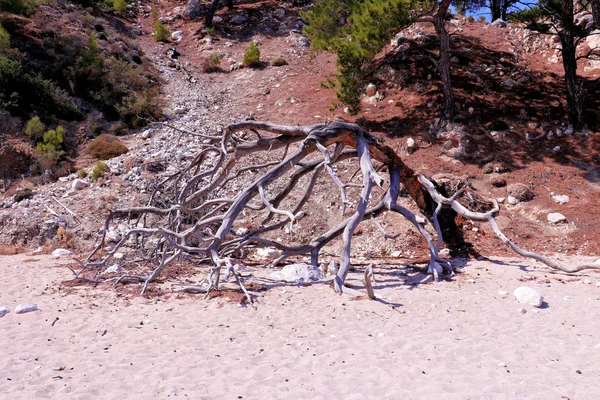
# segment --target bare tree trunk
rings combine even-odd
[[[574,34],[575,26],[573,18],[573,2],[570,0],[563,0],[563,8],[561,17],[562,21],[562,29],[559,33],[562,47],[562,54],[565,77],[565,81],[569,121],[575,131],[581,130],[584,125],[584,91],[581,83],[577,75],[577,68],[576,47]]]
[[[490,0],[489,9],[490,7],[491,14],[491,18],[492,22],[500,18],[501,18],[501,13],[500,0]]]
[[[448,32],[445,25],[445,18],[452,0],[443,0],[436,15],[434,17],[434,25],[440,40],[440,51],[438,65],[438,69],[440,76],[444,93],[444,106],[442,112],[442,118],[451,121],[454,119],[455,111],[455,104],[450,73],[450,41]]]
[[[600,29],[600,0],[591,0],[592,11],[594,26],[595,29]]]
[[[209,9],[206,15],[205,22],[205,27],[209,28],[213,26],[213,19],[214,15],[218,9],[219,7],[220,0],[213,0]],[[229,0],[228,0],[228,4],[229,4]]]

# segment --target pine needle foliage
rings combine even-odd
[[[302,15],[309,23],[304,29],[304,33],[312,40],[312,47],[314,51],[328,51],[336,54],[338,67],[337,84],[337,97],[343,103],[349,105],[351,111],[357,112],[359,108],[361,91],[365,81],[372,72],[372,60],[398,31],[406,27],[415,20],[410,13],[413,6],[412,0],[372,0],[368,1],[354,0],[319,0],[311,10]]]

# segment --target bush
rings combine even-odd
[[[278,67],[288,65],[287,61],[285,59],[281,58],[276,58],[272,63],[273,66]]]
[[[27,136],[31,138],[34,143],[36,143],[43,139],[43,136],[45,127],[38,116],[35,116],[28,121],[26,127],[25,132]]]
[[[102,160],[106,160],[118,156],[127,152],[128,148],[115,136],[107,134],[103,134],[91,141],[89,148],[89,154],[96,158]]]
[[[218,53],[214,53],[211,57],[210,59],[207,59],[203,61],[202,68],[203,72],[207,73],[220,72],[221,70],[220,65],[221,61],[219,56]]]
[[[157,121],[161,119],[162,115],[162,103],[158,89],[153,88],[140,92],[128,94],[122,101],[122,105],[118,108],[121,118],[129,127],[134,128],[145,126],[151,121]]]
[[[480,21],[478,22],[484,22],[486,21],[486,17],[484,16],[479,16],[478,20]]]
[[[12,13],[28,16],[32,15],[36,10],[36,0],[0,0],[0,11],[6,11]]]
[[[94,167],[92,171],[92,180],[96,180],[104,176],[104,174],[108,168],[108,166],[104,163],[102,161],[98,161]]]
[[[1,24],[0,25],[0,50],[5,50],[10,48],[10,36],[8,32],[3,28]]]
[[[467,20],[469,23],[473,23],[475,20],[473,16],[471,15],[470,14],[467,18]]]
[[[78,178],[83,179],[85,179],[87,176],[88,175],[86,170],[82,168],[83,169],[78,170],[77,173]]]
[[[154,37],[156,41],[164,42],[168,42],[171,33],[167,27],[162,24],[163,23],[158,20],[157,20],[154,27],[154,32],[155,36]]]
[[[113,0],[113,10],[118,13],[121,14],[125,13],[127,10],[127,5],[125,0]]]
[[[60,158],[64,155],[64,151],[62,151],[62,147],[64,138],[64,130],[60,125],[54,130],[48,130],[43,136],[43,141],[36,144],[35,153],[37,162],[42,172],[48,169],[52,169],[57,165]]]
[[[250,42],[250,48],[244,53],[243,60],[243,65],[247,67],[256,67],[260,65],[260,51],[258,47],[254,42]]]
[[[17,190],[14,196],[14,200],[15,202],[19,202],[23,200],[32,198],[33,196],[33,191],[28,188],[24,188],[22,189]]]

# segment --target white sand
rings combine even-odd
[[[600,286],[600,273],[592,272],[574,277],[531,266],[519,259],[496,262],[469,262],[462,275],[450,282],[409,285],[393,269],[376,269],[378,279],[374,289],[385,301],[354,300],[349,296],[338,296],[326,285],[316,284],[308,287],[278,286],[261,293],[255,308],[245,308],[217,299],[207,303],[201,297],[187,294],[163,300],[118,296],[114,292],[85,287],[69,295],[57,290],[55,282],[70,278],[70,272],[48,256],[0,256],[0,306],[7,305],[12,311],[0,320],[0,399],[154,399],[173,398],[208,399],[568,399],[600,399]],[[540,309],[518,304],[511,292],[518,286],[527,285],[544,294],[547,305]],[[19,303],[36,303],[42,311],[19,315],[13,311]],[[358,273],[352,273],[350,282],[357,283]],[[497,294],[500,289],[509,292],[508,297]],[[39,262],[23,262],[34,257]],[[591,285],[580,282],[590,278]]]

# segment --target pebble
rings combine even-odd
[[[502,368],[506,368],[507,366],[507,364],[503,362],[499,363],[498,366]]]
[[[589,279],[585,279],[581,282],[583,283],[586,284],[590,284],[593,282]]]
[[[564,296],[563,299],[566,300],[570,300],[573,298],[570,296]]]
[[[509,294],[509,292],[501,290],[497,292],[499,293],[498,294],[502,296],[508,296]]]
[[[121,260],[125,257],[123,253],[118,252],[114,254],[114,258],[117,260]]]
[[[526,314],[527,312],[528,311],[524,308],[520,308],[519,307],[518,312],[522,314]]]
[[[569,196],[565,195],[554,195],[552,196],[556,203],[561,204],[567,204],[569,201]]]
[[[543,302],[543,297],[540,293],[533,289],[525,286],[522,286],[514,290],[513,294],[519,303],[526,304],[536,307],[540,308]]]
[[[39,311],[39,309],[37,305],[31,304],[19,304],[15,309],[15,313],[18,314],[22,314],[32,312]]]
[[[1,307],[0,308],[0,318],[3,317],[10,312],[10,308],[7,306],[3,306]]]

